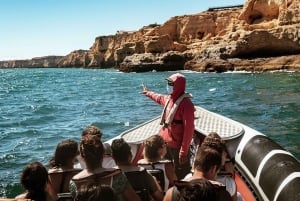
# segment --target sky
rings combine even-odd
[[[119,30],[133,31],[138,30],[144,26],[155,23],[162,24],[172,17],[199,13],[206,10],[210,7],[228,6],[244,4],[247,0],[152,0],[52,0],[0,0],[0,60],[30,59],[36,57],[54,55],[64,56],[75,50],[83,49],[88,50],[92,45],[97,36],[113,35]]]

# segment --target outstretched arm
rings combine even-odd
[[[142,92],[139,93],[141,93],[148,97],[154,101],[162,106],[164,106],[165,102],[166,104],[167,96],[165,95],[153,92],[149,90],[148,89],[144,84],[140,85],[142,86]]]

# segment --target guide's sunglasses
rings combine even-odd
[[[168,84],[170,86],[174,86],[174,82],[168,81],[167,85]]]

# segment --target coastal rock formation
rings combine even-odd
[[[117,67],[120,71],[129,72],[158,71],[188,69],[197,71],[220,72],[237,70],[258,71],[281,70],[293,70],[300,71],[299,66],[297,62],[300,58],[300,44],[299,40],[300,36],[299,28],[300,14],[300,0],[249,0],[241,7],[216,8],[197,14],[180,16],[176,16],[168,20],[162,25],[158,25],[154,24],[144,27],[137,31],[131,32],[121,31],[113,36],[105,36],[96,38],[95,42],[90,51],[91,55],[101,55],[95,64],[86,66],[103,68],[113,66]]]
[[[149,53],[139,54],[134,54],[130,56],[127,56],[124,60],[120,65],[119,70],[125,72],[134,72],[157,71],[164,71],[183,70],[185,62],[188,60],[187,56],[182,53],[173,51],[167,51],[167,52],[160,54]]]
[[[50,67],[57,67],[58,62],[64,57],[62,56],[47,56],[43,57],[36,57],[29,60],[14,60],[4,61],[0,61],[0,67],[3,68],[26,68],[45,67],[49,68]]]
[[[88,66],[88,65],[91,61],[90,57],[88,56],[89,52],[86,50],[77,50],[72,52],[66,56],[61,60],[58,62],[57,66],[60,67],[84,67]]]
[[[239,70],[254,71],[287,70],[300,71],[299,63],[300,57],[300,0],[248,0],[244,5],[227,7],[211,8],[204,12],[190,15],[178,16],[173,17],[161,25],[153,24],[143,27],[137,31],[119,31],[114,35],[97,37],[90,50],[82,50],[74,51],[62,58],[56,63],[55,67],[109,68],[114,67],[125,72],[134,72],[176,70],[185,69],[203,72],[219,72]],[[23,67],[26,62],[21,62]]]

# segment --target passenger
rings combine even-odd
[[[187,174],[188,174],[191,168],[190,161],[190,153],[189,151],[194,132],[194,112],[195,110],[194,105],[191,100],[192,96],[191,94],[185,92],[186,86],[186,80],[185,76],[179,73],[176,73],[165,79],[167,80],[167,94],[160,94],[150,91],[149,91],[147,87],[143,85],[143,89],[142,93],[157,103],[164,107],[161,117],[161,121],[160,124],[163,125],[160,131],[160,134],[167,143],[167,152],[166,158],[174,162],[175,171],[178,179],[182,179]]]
[[[39,162],[33,162],[29,164],[24,167],[20,180],[20,182],[26,191],[26,192],[17,196],[16,195],[16,199],[29,199],[37,201],[55,201],[57,200],[57,196],[52,187],[49,181],[48,177],[48,173],[45,167]]]
[[[70,182],[70,190],[74,198],[77,191],[81,186],[91,182],[98,182],[98,184],[106,184],[111,186],[115,191],[120,201],[138,201],[140,200],[133,189],[125,175],[118,169],[114,168],[106,168],[102,167],[102,163],[104,152],[103,143],[102,145],[101,139],[99,135],[84,135],[81,140],[80,147],[80,153],[87,167],[87,168],[83,170],[74,176]]]
[[[105,168],[111,168],[116,166],[115,162],[112,158],[111,153],[110,155],[111,151],[109,145],[110,144],[104,143],[104,151],[105,149],[104,157],[102,162],[102,166]],[[89,125],[82,131],[81,137],[87,135],[95,135],[99,136],[102,141],[103,132],[102,134],[101,130],[97,126]],[[86,164],[85,164],[83,159],[80,157],[78,157],[78,158],[80,165],[81,168],[86,168]]]
[[[221,170],[224,170],[228,172],[229,173],[234,174],[234,166],[231,159],[230,158],[227,148],[226,143],[216,132],[211,132],[205,137],[201,145],[202,146],[207,146],[213,148],[214,148],[222,154],[222,165]]]
[[[186,182],[186,184],[180,184],[183,186],[176,186],[180,192],[178,201],[217,201],[217,195],[216,186],[213,185],[209,180],[205,179],[199,179],[194,182]]]
[[[206,179],[216,186],[218,201],[232,201],[230,194],[226,191],[225,187],[222,183],[215,181],[218,172],[221,166],[222,158],[220,153],[214,149],[205,147],[200,147],[197,152],[196,157],[194,163],[194,173],[191,177],[187,178],[186,178],[182,181],[193,182],[197,182],[198,179]],[[174,186],[169,189],[166,193],[165,198],[164,196],[164,201],[178,201],[180,192],[178,190],[176,186]]]
[[[77,161],[76,157],[79,155],[78,143],[76,141],[68,139],[69,140],[64,140],[60,142],[57,146],[53,157],[49,162],[50,169],[48,171],[49,178],[52,185],[56,193],[64,193],[69,192],[69,183],[72,177],[76,174],[82,170],[80,169],[75,169],[74,166]]]
[[[112,151],[112,155],[118,167],[119,168],[124,172],[136,192],[140,192],[140,197],[151,197],[148,195],[144,196],[143,192],[145,188],[147,191],[146,193],[150,194],[152,198],[157,201],[162,201],[163,199],[163,193],[158,183],[157,182],[144,168],[136,166],[131,163],[132,159],[132,155],[131,148],[127,142],[126,143],[124,139],[120,138],[121,139],[116,139],[112,141],[111,147]]]
[[[154,169],[160,169],[163,171],[164,175],[164,186],[162,186],[163,191],[165,192],[170,187],[174,185],[174,181],[178,179],[177,178],[174,167],[172,161],[164,159],[165,156],[167,151],[166,148],[166,144],[163,138],[159,135],[153,135],[144,141],[144,158],[138,161],[138,165],[143,167],[149,170]]]
[[[78,191],[75,198],[76,201],[119,201],[117,196],[113,189],[108,185],[103,184],[101,185],[96,184],[92,183],[88,183],[86,184],[81,186]]]
[[[221,139],[221,137],[215,132],[211,132],[204,140],[201,145],[201,147],[209,147],[214,149],[218,151],[222,156],[222,165],[220,171],[216,177],[216,181],[218,181],[222,183],[226,186],[226,189],[230,194],[233,200],[233,201],[237,201],[238,200],[237,193],[237,186],[235,181],[233,178],[234,172],[234,168],[232,163],[229,157],[225,141]]]

